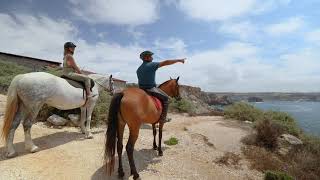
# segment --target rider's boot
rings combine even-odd
[[[162,103],[163,107],[162,112],[160,116],[160,121],[164,123],[166,122],[168,109],[169,103],[168,99],[167,101],[163,101]]]

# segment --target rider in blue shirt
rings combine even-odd
[[[140,59],[144,60],[143,61],[143,62],[137,70],[136,72],[137,74],[139,87],[147,92],[147,93],[160,99],[163,105],[163,110],[160,119],[163,122],[165,122],[168,109],[168,95],[164,92],[161,89],[157,88],[155,80],[156,72],[158,68],[174,64],[179,62],[184,63],[186,59],[167,60],[160,62],[152,62],[153,58],[152,55],[154,54],[150,51],[145,51],[140,54]]]

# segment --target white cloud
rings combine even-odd
[[[255,14],[260,13],[274,9],[280,6],[289,4],[291,0],[223,0],[225,1],[217,0],[175,0],[177,1],[173,4],[177,4],[178,8],[191,17],[197,19],[208,21],[222,21],[237,17],[240,17],[244,15],[251,14]],[[168,4],[172,4],[172,0],[168,2],[171,2]]]
[[[255,2],[255,0],[241,0],[243,1],[235,0],[226,0],[222,1],[218,0],[188,0],[186,1],[180,0],[178,4],[180,9],[193,18],[198,19],[207,20],[205,21],[218,20],[225,20],[234,17],[242,15],[249,12],[250,9],[254,6]]]
[[[320,45],[320,29],[315,29],[317,30],[314,30],[310,32],[306,33],[306,40],[312,43],[314,43]]]
[[[234,36],[240,39],[245,40],[251,38],[251,39],[257,35],[257,31],[258,31],[257,27],[249,21],[245,21],[241,22],[235,22],[237,23],[232,22],[228,22],[224,23],[220,26],[218,30],[220,33],[227,34]]]
[[[70,0],[72,7],[72,12],[80,18],[90,23],[95,23],[102,24],[106,23],[120,25],[132,25],[134,26],[152,23],[158,19],[159,4],[158,0],[89,0],[91,1],[85,0]]]
[[[276,36],[290,33],[295,32],[300,29],[303,25],[304,23],[302,18],[300,17],[292,17],[280,23],[270,25],[269,27],[266,27],[266,31],[268,34]]]
[[[187,56],[186,65],[178,64],[160,69],[156,81],[160,83],[166,80],[171,76],[174,77],[181,76],[181,83],[200,87],[205,90],[210,91],[320,91],[320,86],[315,86],[320,83],[320,77],[319,72],[320,66],[318,48],[305,48],[293,53],[287,53],[272,59],[261,58],[264,50],[252,44],[239,42],[231,42],[226,44],[220,48],[200,51],[196,51],[191,53],[186,50],[187,45],[183,40],[176,37],[165,39],[159,39],[155,41],[152,48],[159,54],[163,53],[177,58],[182,54]],[[141,62],[138,56],[141,51],[145,48],[135,44],[123,46],[116,43],[97,42],[94,44],[89,43],[77,35],[76,27],[67,21],[61,20],[54,20],[44,16],[31,16],[19,14],[13,17],[5,14],[0,14],[0,47],[1,51],[54,60],[62,60],[63,43],[70,40],[75,42],[78,45],[76,51],[75,58],[78,64],[86,69],[98,72],[104,74],[113,74],[117,77],[132,82],[137,82],[135,71]]]
[[[159,57],[162,59],[162,54],[165,54],[171,56],[182,56],[186,55],[186,48],[187,46],[183,40],[178,38],[170,37],[172,38],[163,39],[159,39],[155,40],[153,49],[157,52]],[[157,55],[156,53],[155,55]]]
[[[256,2],[256,6],[254,10],[254,13],[259,13],[257,14],[262,13],[268,11],[269,11],[276,8],[281,6],[285,6],[289,4],[292,1],[290,0],[260,0],[259,2],[259,0]]]

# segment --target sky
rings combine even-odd
[[[320,92],[320,86],[320,0],[177,0],[57,0],[53,1],[45,0],[0,0],[0,51],[63,62],[63,44],[67,41],[72,41],[77,45],[75,56],[77,64],[84,69],[107,75],[112,74],[116,77],[131,82],[137,82],[136,70],[141,63],[138,55],[144,50],[150,50],[154,52],[154,61],[160,61],[168,59],[187,58],[186,63],[160,68],[157,73],[156,80],[159,84],[166,80],[180,76],[181,84],[196,86],[205,91],[218,92]]]

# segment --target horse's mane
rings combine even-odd
[[[159,85],[158,88],[159,88],[163,85],[164,85],[170,81],[175,79],[171,79],[169,80],[168,80]]]

